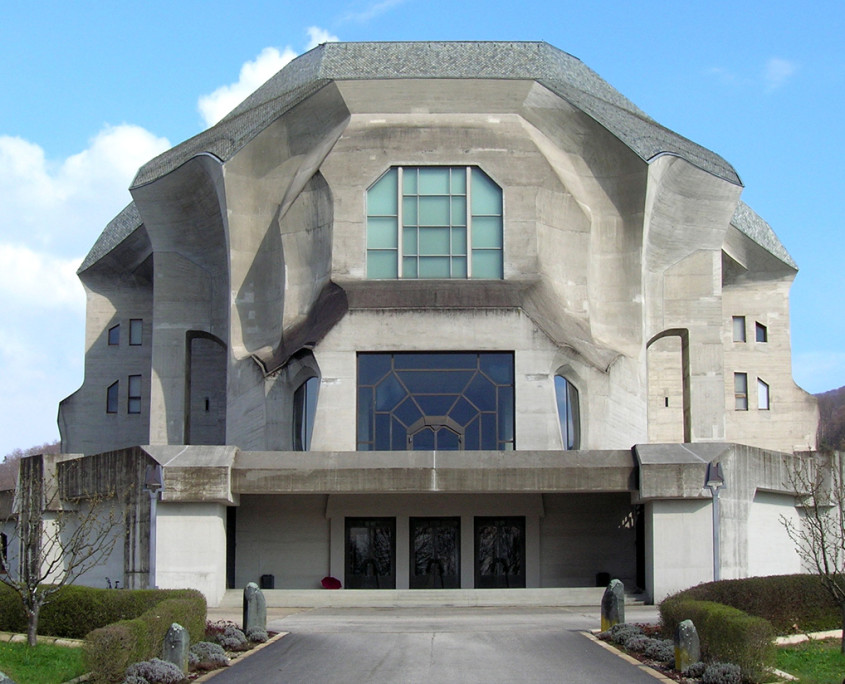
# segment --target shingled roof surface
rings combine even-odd
[[[386,43],[326,43],[292,61],[213,127],[156,157],[141,168],[133,183],[133,187],[145,185],[168,173],[198,154],[211,153],[225,162],[274,120],[332,80],[425,79],[507,79],[536,81],[591,116],[647,161],[661,154],[674,154],[731,183],[741,184],[739,177],[731,165],[718,155],[660,125],[575,57],[542,42],[422,42]]]

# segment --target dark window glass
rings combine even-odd
[[[131,414],[137,414],[141,413],[141,375],[132,375],[128,377],[128,397],[127,412]]]
[[[116,381],[107,388],[107,405],[106,409],[107,413],[118,413],[119,387],[119,382]]]
[[[526,576],[525,569],[525,517],[476,517],[475,522],[475,588],[524,588]]]
[[[293,449],[299,451],[306,451],[310,448],[320,380],[316,377],[311,377],[300,385],[294,393],[293,402]]]
[[[761,323],[757,322],[755,327],[756,331],[756,342],[761,343],[767,342],[767,327]]]
[[[555,379],[555,389],[563,449],[570,450],[580,448],[580,415],[579,394],[577,388],[563,376],[557,375]]]
[[[346,518],[345,579],[346,587],[350,589],[394,589],[396,585],[395,574],[395,549],[396,527],[395,518]]]
[[[118,324],[109,328],[108,333],[108,346],[114,346],[119,345],[120,333],[120,325]]]
[[[748,410],[748,398],[747,375],[746,373],[734,373],[735,384],[735,410]]]
[[[132,346],[140,346],[142,343],[143,323],[142,319],[130,319],[129,338],[129,344]]]
[[[358,355],[358,450],[364,450],[514,450],[514,388],[513,353],[476,353],[363,353]]]
[[[410,588],[460,588],[460,518],[410,518],[410,573],[409,584]]]

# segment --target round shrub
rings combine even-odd
[[[249,642],[254,643],[263,643],[267,641],[269,637],[266,630],[258,627],[254,627],[247,631],[246,636]]]
[[[222,646],[216,643],[207,642],[200,642],[191,646],[189,653],[189,664],[192,669],[207,670],[215,669],[229,665],[229,660]],[[193,659],[197,659],[194,664]]]
[[[137,677],[142,679],[151,684],[179,684],[185,678],[180,668],[171,663],[157,658],[150,659],[152,660],[139,662],[129,666],[126,672],[127,679],[131,677]]]
[[[245,635],[240,629],[232,625],[226,625],[223,631],[214,635],[215,641],[228,651],[242,651],[249,649],[249,644]]]
[[[643,634],[642,629],[632,624],[623,623],[615,625],[610,629],[611,637],[611,641],[619,645],[623,645],[629,638]]]
[[[690,665],[682,671],[682,675],[687,678],[700,679],[703,675],[707,666],[702,661],[698,661]]]
[[[739,666],[729,663],[725,663],[713,662],[707,666],[701,678],[702,684],[741,684],[741,671]]]
[[[127,676],[123,681],[122,684],[151,684],[144,678],[136,675]]]
[[[654,639],[652,644],[647,647],[643,653],[647,657],[662,663],[674,663],[674,642],[671,640],[660,640]]]
[[[628,651],[638,653],[642,653],[657,640],[643,635],[635,635],[626,640],[623,647]]]

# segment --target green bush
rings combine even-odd
[[[674,595],[697,600],[711,601],[731,606],[752,615],[768,620],[778,634],[820,631],[841,628],[841,613],[815,574],[799,574],[726,580],[698,585]]]
[[[134,619],[121,621],[92,631],[87,635],[84,647],[87,666],[93,675],[93,682],[102,684],[121,680],[128,665],[136,662],[145,661],[160,655],[164,638],[172,623],[176,622],[187,629],[192,642],[203,640],[206,618],[206,603],[202,593],[192,590],[184,590],[185,598],[167,598]]]
[[[664,600],[660,605],[661,620],[666,631],[673,632],[680,621],[691,619],[699,635],[703,658],[708,661],[722,661],[735,664],[741,668],[745,680],[760,681],[767,667],[774,665],[775,652],[773,643],[775,632],[771,624],[765,619],[749,615],[733,607],[714,602],[693,600],[681,595],[675,595]]]
[[[113,590],[71,585],[62,588],[40,611],[38,634],[82,639],[91,630],[123,620],[136,618],[154,606],[169,598],[190,598],[198,594],[193,590]],[[6,585],[0,584],[0,631],[25,632],[27,622],[23,606],[18,595]]]

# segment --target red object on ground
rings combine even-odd
[[[326,589],[340,589],[342,585],[340,581],[334,577],[328,576],[321,580],[322,587]]]

